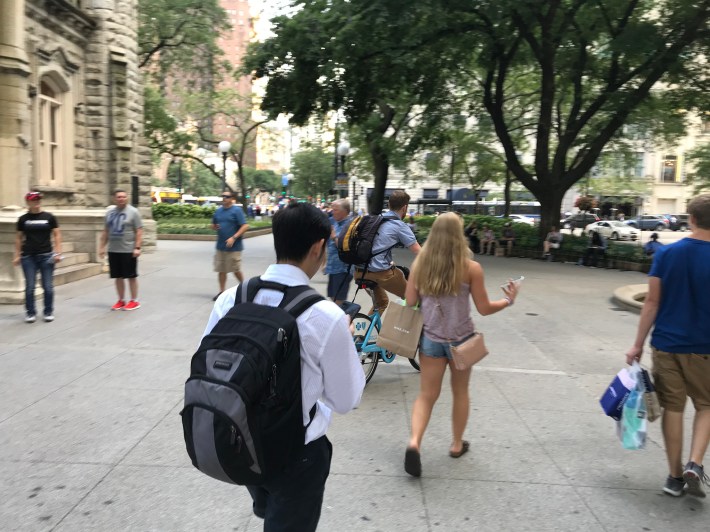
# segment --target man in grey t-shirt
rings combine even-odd
[[[377,282],[378,286],[374,289],[375,304],[378,310],[383,313],[389,304],[388,291],[404,299],[407,282],[402,271],[394,266],[391,249],[399,243],[417,255],[421,248],[409,226],[401,220],[407,213],[410,196],[403,190],[396,190],[390,195],[388,204],[391,211],[383,216],[387,221],[381,224],[373,243],[373,251],[376,255],[371,260],[365,274],[361,268],[356,268],[355,275],[355,282],[363,278]]]
[[[137,259],[140,255],[143,232],[142,227],[142,221],[139,211],[134,207],[128,204],[128,194],[123,190],[116,190],[114,194],[115,207],[107,212],[99,249],[99,257],[103,259],[108,242],[108,254],[110,277],[114,279],[119,299],[110,309],[115,310],[135,310],[141,307],[137,299],[138,288],[137,279]],[[130,301],[126,302],[125,297],[125,282],[127,278],[131,296]]]

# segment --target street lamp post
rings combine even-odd
[[[223,165],[222,174],[223,188],[223,192],[227,188],[226,179],[226,163],[227,157],[231,149],[231,142],[224,140],[219,143],[218,148],[222,155]]]
[[[173,159],[173,163],[177,163],[178,167],[177,178],[178,176],[178,193],[182,195],[182,170],[181,172],[182,164],[183,162],[181,158],[177,157]],[[181,198],[180,201],[181,203]]]
[[[338,173],[336,168],[336,178],[339,180],[344,180],[347,182],[347,175],[345,166],[346,158],[350,151],[350,144],[346,141],[342,141],[337,147],[336,152],[337,156],[335,161],[340,160],[340,172]],[[347,195],[347,183],[345,189],[340,188],[340,197],[344,197]]]
[[[449,207],[449,211],[453,211],[453,195],[454,177],[455,155],[455,147],[452,147],[451,154],[450,177],[450,189],[449,200],[450,202]]]
[[[456,144],[458,141],[458,136],[455,136],[453,140],[451,152],[450,179],[450,185],[449,210],[453,212],[454,186],[455,160],[456,154]],[[455,129],[465,130],[466,122],[466,116],[457,113],[453,118],[453,125]]]

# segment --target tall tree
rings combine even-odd
[[[196,147],[208,147],[215,152],[220,140],[228,140],[233,144],[229,155],[237,164],[238,191],[232,190],[242,202],[248,190],[244,172],[246,154],[255,144],[257,128],[265,122],[251,120],[252,102],[230,89],[218,89],[220,83],[228,76],[239,76],[231,66],[221,61],[222,52],[218,45],[218,37],[230,28],[228,19],[218,0],[141,0],[139,7],[139,44],[141,63],[147,80],[145,98],[146,132],[149,144],[156,156],[164,153],[192,160],[220,178],[219,170],[195,155]],[[229,128],[231,134],[228,139],[216,138],[213,128],[217,121]]]
[[[218,0],[140,0],[138,11],[139,20],[138,37],[140,67],[152,69],[158,79],[167,74],[175,75],[180,72],[188,76],[196,72],[209,72],[211,65],[205,60],[209,57],[217,57],[220,51],[216,41],[218,35],[229,28],[228,19]]]
[[[710,190],[710,141],[698,146],[688,153],[687,160],[692,166],[692,171],[688,172],[687,176],[690,183],[694,184],[694,190],[696,194]]]
[[[492,120],[509,167],[517,179],[537,197],[542,207],[541,232],[556,223],[564,193],[587,175],[606,146],[622,133],[621,128],[652,98],[651,89],[664,82],[664,98],[674,99],[678,82],[699,79],[702,73],[696,61],[706,49],[710,16],[710,1],[668,0],[659,3],[636,0],[609,2],[585,0],[556,0],[548,2],[506,1],[478,2],[461,11],[470,26],[460,28],[467,34],[474,29],[480,46],[476,49],[475,64],[481,74],[478,82],[483,92],[483,103]],[[516,153],[516,143],[511,132],[521,130],[529,137],[535,160],[531,167],[525,167]],[[517,111],[524,100],[530,111],[521,116]],[[520,90],[521,86],[535,88],[527,93]]]
[[[290,16],[277,17],[272,21],[275,37],[253,46],[245,59],[245,67],[257,77],[268,76],[268,84],[261,108],[273,118],[280,113],[289,114],[291,123],[302,126],[313,116],[325,116],[329,113],[343,112],[354,135],[358,137],[369,155],[375,184],[369,210],[377,214],[382,208],[391,157],[399,141],[398,136],[410,119],[413,107],[442,88],[436,74],[446,75],[440,68],[424,77],[420,71],[431,64],[430,58],[441,52],[436,43],[414,55],[415,43],[420,43],[419,31],[424,32],[436,15],[434,2],[403,2],[396,0],[316,0],[293,3],[301,8]]]
[[[281,185],[281,177],[272,170],[257,169],[249,167],[243,168],[245,180],[248,190],[274,193]]]
[[[312,148],[297,152],[293,157],[291,170],[293,174],[293,180],[291,184],[292,192],[296,195],[302,197],[321,195],[325,196],[330,189],[332,189],[334,176],[333,159],[332,154],[327,153],[321,148]]]
[[[557,222],[564,192],[587,175],[604,149],[622,134],[622,125],[637,118],[652,98],[652,89],[662,88],[664,100],[675,103],[675,113],[691,111],[702,91],[709,37],[710,0],[549,0],[490,0],[466,1],[430,0],[417,2],[350,0],[300,1],[301,10],[293,18],[276,20],[276,37],[256,48],[250,64],[258,76],[269,75],[265,110],[291,113],[296,124],[311,115],[342,108],[351,124],[364,124],[377,112],[386,117],[380,106],[406,94],[413,105],[430,105],[438,99],[468,93],[471,107],[482,107],[490,117],[507,166],[515,178],[536,196],[542,206],[542,231]],[[531,164],[523,164],[520,153],[527,151],[535,156]]]

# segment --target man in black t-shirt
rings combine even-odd
[[[35,288],[38,270],[40,272],[44,294],[44,320],[50,322],[54,320],[53,311],[54,292],[53,287],[53,274],[55,264],[61,260],[61,234],[56,218],[50,213],[41,210],[40,201],[42,195],[38,192],[29,192],[25,197],[29,211],[18,218],[13,262],[15,266],[21,264],[25,278],[25,301],[26,313],[25,322],[30,323],[36,322]],[[51,241],[54,236],[54,247]]]

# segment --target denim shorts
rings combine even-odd
[[[464,342],[473,336],[472,334],[458,341],[452,342],[437,342],[430,339],[425,335],[423,333],[420,342],[420,352],[425,355],[434,358],[445,358],[451,361],[452,357],[449,345],[457,346]]]

